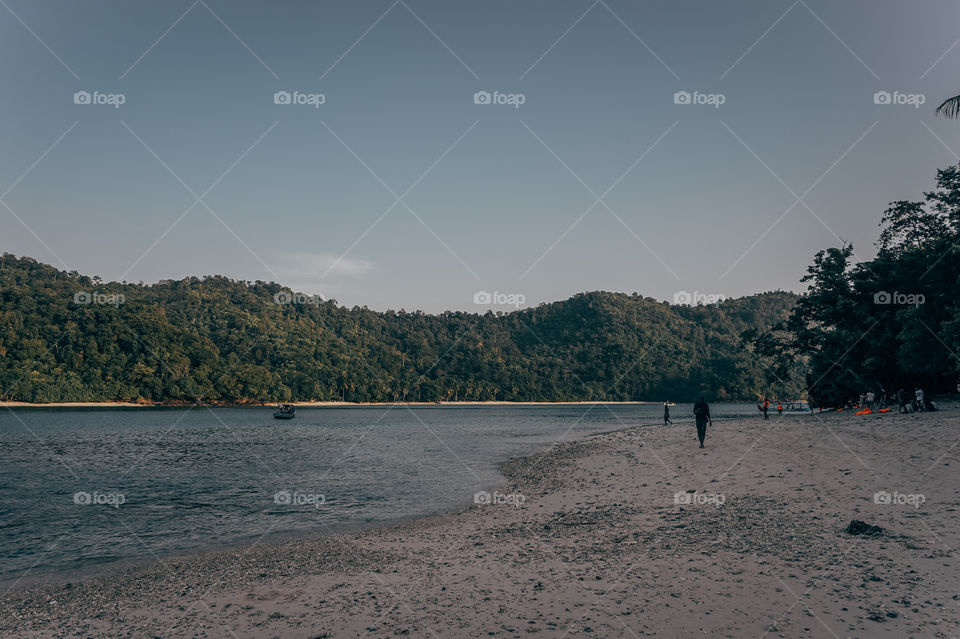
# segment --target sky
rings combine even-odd
[[[670,302],[746,295],[776,289],[802,291],[799,281],[817,250],[851,241],[860,260],[873,257],[880,216],[890,201],[918,198],[932,187],[936,169],[958,162],[960,122],[934,117],[936,104],[960,91],[960,3],[944,0],[789,0],[640,2],[623,0],[421,0],[248,2],[235,0],[96,1],[1,0],[0,22],[0,250],[108,280],[146,282],[212,274],[283,283],[294,290],[372,309],[505,311],[595,290],[635,293]]]

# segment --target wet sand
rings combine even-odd
[[[960,412],[952,407],[936,414],[854,416],[850,412],[723,421],[708,430],[707,448],[698,449],[693,424],[628,429],[555,445],[550,451],[504,464],[507,480],[499,493],[505,503],[471,506],[462,512],[356,532],[165,560],[72,584],[15,589],[0,598],[0,636],[23,637],[645,637],[960,637],[960,573],[953,549],[960,543]],[[853,518],[884,529],[880,535],[851,535],[845,530]]]

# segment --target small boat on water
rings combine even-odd
[[[277,410],[273,414],[274,419],[293,419],[296,415],[295,407],[291,404],[277,404]]]

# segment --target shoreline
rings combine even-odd
[[[205,557],[225,553],[235,553],[248,549],[253,545],[269,548],[289,543],[318,541],[342,535],[357,534],[372,530],[397,527],[412,524],[422,524],[462,514],[474,507],[473,502],[466,498],[462,504],[449,508],[421,514],[402,516],[384,520],[328,527],[310,532],[283,532],[263,535],[254,542],[244,541],[197,549],[193,551],[143,557],[136,559],[123,559],[53,572],[43,572],[19,578],[0,578],[0,592],[18,592],[38,588],[49,587],[58,588],[67,583],[75,584],[101,578],[109,579],[134,570],[156,568],[158,562],[201,560]],[[494,484],[483,488],[489,488],[491,492],[497,491],[509,484],[508,468],[527,459],[547,454],[555,444],[551,443],[538,450],[526,455],[508,458],[496,464],[500,476]],[[633,429],[652,428],[656,423],[623,426],[613,430],[587,434],[569,442],[576,442]]]
[[[522,507],[492,504],[360,530],[165,559],[66,586],[43,585],[12,592],[0,599],[0,634],[7,636],[321,637],[454,636],[524,636],[532,631],[548,637],[724,636],[847,637],[950,637],[960,632],[956,515],[960,447],[945,451],[941,443],[960,426],[960,413],[952,406],[934,414],[857,416],[834,413],[765,422],[756,417],[726,420],[708,431],[707,449],[697,450],[690,423],[653,428],[632,426],[554,444],[550,449],[502,463],[503,491],[525,495]],[[878,504],[870,497],[878,490],[913,490],[925,469],[927,502],[922,508]],[[852,518],[884,527],[881,537],[852,537],[844,531]],[[677,495],[724,495],[723,505],[677,502]]]
[[[473,507],[472,502],[467,501],[454,507],[421,514],[401,516],[383,520],[318,528],[311,532],[304,531],[267,533],[252,541],[240,541],[182,552],[123,559],[53,572],[42,572],[26,576],[0,579],[0,593],[15,593],[38,589],[60,588],[67,584],[75,585],[96,580],[112,580],[127,574],[143,571],[161,570],[164,562],[201,562],[212,557],[227,554],[242,554],[255,546],[268,550],[291,544],[317,542],[338,537],[413,524],[425,524],[467,512]],[[490,487],[492,491],[501,489],[508,481],[507,476],[501,476],[494,485]],[[520,458],[512,458],[499,463],[498,468],[506,464]],[[533,455],[541,454],[547,451],[539,451]]]
[[[241,541],[185,552],[146,556],[134,559],[123,559],[53,572],[44,572],[0,580],[0,593],[13,594],[39,590],[58,590],[69,584],[70,588],[86,583],[117,580],[126,576],[163,570],[162,566],[166,563],[186,564],[208,561],[224,555],[243,555],[254,547],[270,552],[291,544],[306,543],[317,543],[338,537],[413,524],[425,524],[469,511],[471,504],[466,504],[453,508],[420,515],[403,516],[381,521],[329,527],[325,530],[271,533],[250,541]],[[502,477],[497,486],[502,486],[506,481]]]
[[[508,401],[492,400],[488,401],[401,402],[340,402],[336,401],[298,402],[290,402],[294,407],[316,408],[384,407],[389,406],[418,406],[422,407],[435,406],[467,407],[472,406],[520,406],[583,405],[663,405],[661,401],[606,401],[600,400],[562,401]],[[158,402],[154,403],[136,402],[64,402],[36,403],[13,401],[0,401],[0,408],[157,408],[189,408],[196,407],[219,408],[274,408],[276,403],[170,403]]]

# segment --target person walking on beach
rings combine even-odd
[[[777,407],[778,412],[778,416],[782,416],[783,410],[782,403],[778,402]]]
[[[697,433],[700,444],[699,448],[704,448],[704,440],[706,432],[706,428],[708,423],[712,426],[712,422],[709,407],[702,396],[699,401],[695,403],[693,409],[696,422]]]
[[[909,413],[905,399],[905,390],[902,388],[897,391],[896,395],[898,403],[898,414]]]
[[[668,423],[672,425],[672,421],[670,419],[669,405],[665,403],[664,406],[664,415],[663,417],[664,421],[664,425],[665,427]]]
[[[763,418],[764,420],[768,420],[768,416],[769,402],[768,400],[764,399],[762,406]]]

